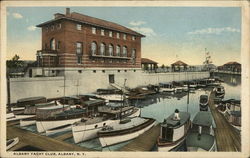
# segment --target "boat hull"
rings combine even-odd
[[[46,130],[45,135],[46,133],[46,136],[52,135],[57,133],[62,132],[70,131],[72,129],[72,125],[70,125],[64,128],[56,129],[52,130],[54,129]]]
[[[72,124],[76,122],[81,120],[81,117],[77,118],[76,118],[65,120],[59,120],[43,121],[36,121],[36,124],[37,130],[39,133],[44,132],[47,130],[61,126],[68,124]]]
[[[22,127],[31,125],[36,124],[36,120],[34,119],[27,120],[23,119],[21,120],[20,121],[20,126]]]
[[[85,141],[96,138],[97,136],[97,132],[101,130],[104,124],[107,125],[115,123],[119,123],[119,120],[106,120],[98,123],[87,125],[84,124],[80,125],[73,125],[72,127],[72,131],[75,144],[80,142]],[[140,115],[140,109],[136,109],[138,110],[127,117],[136,117]],[[94,127],[98,126],[97,127],[97,128]]]
[[[6,146],[6,150],[8,150],[14,146],[19,142],[19,138],[17,137],[15,138],[14,138],[10,140],[9,140],[6,142],[13,140],[13,142]]]
[[[142,134],[148,130],[152,127],[154,126],[155,122],[154,120],[154,122],[150,124],[150,125],[143,128],[135,132],[122,135],[110,136],[101,136],[100,135],[99,140],[101,144],[103,148],[104,147],[116,144],[130,140],[135,138]]]
[[[158,146],[157,148],[158,152],[168,152],[177,148],[182,145],[185,139],[183,138],[182,140],[175,144],[167,146]]]

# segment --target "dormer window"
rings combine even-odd
[[[82,25],[80,24],[76,24],[76,29],[78,30],[82,30]]]
[[[101,30],[101,35],[104,36],[105,36],[105,32],[102,28]]]
[[[94,27],[92,27],[92,34],[96,34],[96,28]]]
[[[109,31],[109,37],[112,37],[112,31]]]

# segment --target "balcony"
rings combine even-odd
[[[106,55],[92,54],[92,52],[90,52],[90,57],[92,58],[96,58],[111,59],[115,59],[126,60],[130,60],[133,58],[129,57],[115,56]]]
[[[41,50],[38,50],[37,53],[38,56],[57,56],[58,54],[57,50],[45,49]]]

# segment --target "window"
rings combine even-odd
[[[82,73],[82,70],[78,70],[78,73]]]
[[[100,50],[100,55],[105,55],[105,44],[103,43],[101,43]]]
[[[126,34],[123,34],[123,39],[126,40],[127,36],[126,38]]]
[[[80,24],[76,24],[76,29],[78,30],[82,30],[82,25]]]
[[[123,56],[126,57],[127,57],[127,47],[125,46],[123,46]]]
[[[109,44],[109,56],[113,56],[113,45],[111,44]]]
[[[120,32],[119,34],[118,31],[116,35],[119,40],[120,37]]]
[[[105,32],[102,28],[101,30],[101,35],[104,36],[105,36]]]
[[[60,49],[61,45],[61,41],[57,41],[57,49]]]
[[[120,70],[116,70],[119,72],[120,72]]]
[[[50,41],[50,48],[51,50],[55,50],[55,39],[53,37]]]
[[[92,42],[91,45],[91,53],[92,55],[96,55],[97,46],[96,42]]]
[[[135,36],[132,36],[132,37],[133,42],[136,38]]]
[[[120,49],[121,49],[119,45],[117,45],[116,48],[116,55],[119,56],[120,56],[120,51],[121,53]]]
[[[109,37],[112,37],[112,31],[109,31]]]
[[[76,45],[76,54],[78,55],[82,55],[83,52],[81,51],[83,50],[82,47],[82,43],[81,42],[77,42]]]
[[[46,32],[50,31],[49,30],[49,27],[46,27]]]
[[[105,70],[102,70],[103,73],[105,73]]]
[[[54,25],[52,25],[51,28],[52,32],[54,29]]]
[[[96,28],[94,27],[92,27],[92,34],[96,34]]]
[[[57,25],[57,29],[61,29],[61,23],[60,23],[58,24]]]
[[[93,73],[96,73],[96,70],[93,70]]]
[[[132,49],[132,52],[131,57],[134,58],[136,57],[136,49]]]

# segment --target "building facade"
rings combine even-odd
[[[91,68],[95,67],[100,68],[141,68],[141,38],[145,36],[125,27],[115,23],[73,12],[71,13],[68,7],[65,14],[56,13],[53,19],[36,26],[42,28],[42,49],[37,51],[37,59],[38,67],[61,68]]]

